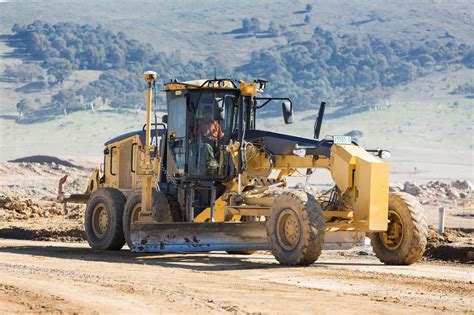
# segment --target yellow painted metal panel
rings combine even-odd
[[[133,138],[127,138],[126,140],[121,142],[120,144],[118,157],[119,157],[118,173],[118,177],[119,189],[131,189],[132,187],[131,159]]]
[[[358,156],[357,158],[354,182],[355,189],[354,200],[354,220],[357,228],[362,230],[379,231],[383,231],[387,229],[388,208],[389,184],[389,164],[372,157],[368,159]]]
[[[186,89],[186,85],[177,83],[167,83],[169,84],[165,84],[165,89],[166,91],[181,90]]]
[[[301,157],[294,155],[274,155],[274,164],[272,165],[273,169],[285,169],[308,168],[329,168],[329,162],[327,158],[323,157],[315,158],[315,156],[308,155],[303,157]]]
[[[215,204],[215,213],[214,218],[215,222],[221,222],[225,221],[225,206],[227,206],[227,202],[226,202],[221,198],[217,198]],[[204,210],[197,216],[196,217],[194,221],[197,222],[205,222],[209,221],[210,217],[210,209],[209,207]]]
[[[352,187],[353,183],[352,181],[353,171],[354,170],[357,152],[353,152],[356,146],[333,145],[331,149],[330,166],[331,164],[331,173],[334,181],[337,185],[341,192],[344,193],[347,189]]]
[[[357,228],[364,231],[382,231],[387,229],[389,184],[389,164],[382,161],[378,158],[369,153],[362,148],[354,145],[334,145],[331,149],[331,172],[333,179],[343,195],[348,189],[352,197],[352,205],[354,216],[354,222]]]

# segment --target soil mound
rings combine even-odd
[[[8,161],[8,162],[17,163],[34,163],[47,164],[60,165],[64,166],[69,167],[79,168],[80,167],[68,161],[64,160],[58,158],[53,156],[39,155],[33,155],[35,156],[30,156]]]
[[[447,229],[444,233],[440,235],[435,230],[430,228],[429,230],[427,247],[424,256],[429,260],[436,260],[451,261],[465,263],[472,263],[474,260],[474,232],[469,230],[464,231],[460,230]]]
[[[63,214],[63,210],[54,203],[47,207],[42,207],[37,203],[34,202],[30,199],[21,199],[17,197],[13,197],[4,195],[0,195],[0,217],[6,221],[15,220],[23,220],[32,219],[40,217],[48,218],[49,217]]]
[[[84,240],[83,223],[83,216],[84,210],[82,205],[69,205],[67,214],[64,211],[62,205],[54,201],[44,200],[39,200],[35,202],[30,199],[22,198],[0,194],[0,238],[31,240],[60,241],[69,242],[79,242]]]
[[[7,228],[0,229],[0,238],[5,238],[26,240],[47,241],[75,242],[82,242],[85,238],[85,234],[82,228],[74,228],[65,230],[59,229],[31,229],[24,227],[9,227]]]
[[[430,181],[425,184],[418,184],[414,182],[408,181],[402,185],[397,183],[392,183],[390,189],[392,191],[402,191],[421,198],[427,198],[434,200],[438,198],[455,199],[468,199],[472,198],[473,186],[471,182],[467,180],[457,180],[450,183],[439,181]]]

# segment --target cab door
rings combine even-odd
[[[190,92],[189,95],[188,130],[187,167],[186,171],[188,176],[197,180],[221,180],[226,176],[228,167],[229,155],[226,151],[226,147],[229,142],[232,129],[233,101],[234,95],[228,92],[209,90],[211,91]]]
[[[167,172],[169,176],[175,177],[179,177],[184,175],[186,155],[186,118],[187,114],[186,97],[180,93],[177,95],[179,91],[174,91],[167,94],[168,102],[168,114],[167,153]]]

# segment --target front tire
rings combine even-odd
[[[101,188],[93,192],[87,204],[85,215],[85,222],[84,224],[87,240],[91,248],[101,250],[120,250],[126,242],[123,234],[122,219],[126,199],[123,194],[119,190],[112,188]]]
[[[398,192],[389,194],[389,222],[387,232],[370,233],[371,244],[374,252],[381,262],[388,265],[410,265],[420,260],[425,250],[427,242],[428,227],[424,211],[422,207],[416,198],[406,193]]]
[[[279,262],[284,265],[309,265],[316,261],[320,255],[324,244],[325,226],[322,208],[313,196],[303,191],[297,190],[293,190],[284,192],[275,198],[272,208],[272,214],[267,222],[267,234],[269,238],[272,253]]]

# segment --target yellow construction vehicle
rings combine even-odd
[[[243,82],[225,78],[182,82],[174,81],[164,84],[167,101],[167,115],[162,116],[162,123],[152,122],[152,107],[157,77],[156,73],[149,71],[144,74],[148,90],[146,122],[142,129],[121,135],[105,143],[103,166],[94,171],[84,194],[76,194],[66,197],[62,192],[63,178],[59,186],[59,199],[63,202],[86,202],[85,231],[91,248],[106,250],[119,250],[127,243],[132,252],[185,252],[226,251],[232,253],[249,254],[257,250],[270,250],[280,263],[288,265],[307,265],[315,262],[323,249],[343,249],[362,244],[366,235],[370,237],[374,252],[381,261],[387,264],[412,264],[421,258],[427,242],[427,224],[423,210],[415,198],[407,194],[389,192],[389,164],[381,159],[389,152],[382,150],[365,150],[349,137],[337,135],[319,139],[325,103],[321,103],[313,139],[257,129],[257,110],[272,103],[281,103],[285,123],[293,123],[293,104],[289,98],[262,97],[267,81]],[[303,189],[287,188],[287,178],[304,172],[308,175],[318,168],[329,170],[335,185],[325,194],[315,196]]]

